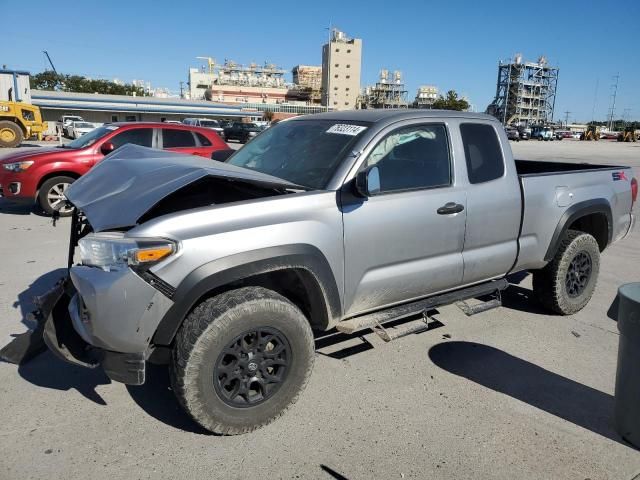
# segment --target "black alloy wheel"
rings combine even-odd
[[[240,408],[254,406],[263,402],[275,394],[285,380],[287,375],[292,357],[291,348],[285,336],[278,329],[267,327],[262,327],[257,329],[245,332],[235,338],[222,352],[219,356],[214,369],[213,380],[216,391],[222,400],[230,406]]]
[[[572,298],[575,298],[581,295],[584,291],[589,282],[592,271],[592,263],[590,255],[584,251],[579,251],[574,257],[569,264],[565,280],[565,284],[568,296]]]

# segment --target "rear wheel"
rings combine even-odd
[[[0,121],[0,147],[11,148],[15,147],[21,143],[23,139],[23,133],[20,127],[13,122],[9,121]]]
[[[552,261],[544,268],[533,273],[533,291],[544,306],[560,314],[565,315],[576,313],[586,306],[592,296],[596,286],[599,269],[600,252],[598,244],[594,237],[584,232],[569,230],[565,235],[557,252]]]
[[[261,287],[246,287],[220,294],[204,301],[189,314],[177,335],[170,368],[172,387],[180,403],[196,422],[211,432],[229,435],[250,432],[277,419],[295,402],[306,385],[312,370],[314,358],[314,344],[312,331],[306,318],[298,308],[281,295]]]
[[[73,207],[67,205],[64,195],[67,189],[76,179],[66,176],[60,176],[47,179],[40,188],[38,195],[38,202],[43,211],[51,216],[55,211],[59,212],[60,216],[67,216],[71,215]]]

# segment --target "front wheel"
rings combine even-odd
[[[245,287],[223,293],[202,302],[188,315],[176,337],[170,369],[172,388],[182,406],[198,424],[213,433],[231,435],[249,432],[268,424],[282,415],[298,398],[310,377],[314,360],[314,345],[313,334],[307,319],[297,307],[284,297],[273,291],[260,287]]]
[[[23,133],[21,128],[12,121],[0,121],[0,147],[8,148],[12,148],[18,146],[22,142],[23,138]]]
[[[542,269],[533,272],[533,290],[542,304],[551,310],[563,315],[569,315],[577,312],[586,306],[592,296],[596,286],[599,269],[600,252],[598,243],[592,235],[580,231],[568,230],[559,247],[552,261]]]
[[[64,195],[67,189],[76,179],[66,176],[59,176],[48,179],[44,182],[40,188],[38,194],[38,203],[44,212],[50,215],[57,211],[62,217],[71,215],[73,207],[69,206]]]

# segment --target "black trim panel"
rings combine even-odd
[[[342,315],[341,297],[330,265],[320,250],[313,246],[305,244],[293,244],[266,248],[222,258],[201,266],[189,274],[177,288],[173,298],[174,304],[160,322],[152,341],[155,345],[170,345],[183,320],[199,299],[212,290],[249,277],[278,270],[302,269],[309,273],[311,279],[304,285],[307,289],[319,291],[322,295],[313,295],[311,308],[325,317],[320,323],[324,326],[328,325],[331,319],[338,318]]]
[[[564,212],[557,225],[544,258],[547,262],[551,261],[555,255],[564,236],[570,225],[580,218],[591,214],[598,213],[604,214],[607,219],[607,228],[608,232],[607,245],[611,244],[613,232],[613,223],[611,207],[608,201],[603,198],[598,198],[577,203],[572,205]]]

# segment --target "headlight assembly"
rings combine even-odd
[[[136,239],[124,238],[123,234],[109,233],[89,234],[78,241],[81,261],[82,265],[98,267],[106,271],[116,271],[129,266],[136,268],[147,268],[175,253],[177,249],[175,243],[165,239]]]
[[[5,164],[3,165],[4,169],[14,172],[23,172],[25,171],[32,166],[34,162],[32,161],[24,161],[22,162],[18,162]]]

